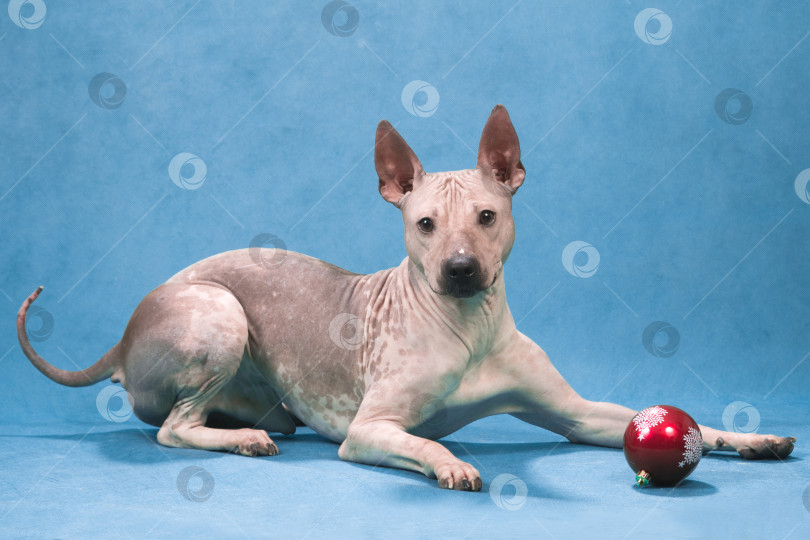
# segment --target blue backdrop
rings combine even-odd
[[[45,358],[66,370],[89,366],[119,339],[131,313],[144,295],[183,267],[217,252],[271,241],[360,273],[397,265],[405,255],[400,213],[380,198],[373,163],[373,133],[380,118],[391,120],[430,172],[473,167],[482,126],[495,103],[506,104],[519,136],[528,177],[513,201],[518,238],[506,268],[507,293],[518,328],[539,343],[569,382],[586,398],[620,402],[634,408],[667,402],[693,412],[701,423],[743,431],[773,432],[780,423],[806,423],[810,372],[810,238],[809,39],[810,6],[803,2],[658,2],[652,7],[637,0],[606,2],[371,2],[151,1],[94,3],[12,0],[0,22],[0,261],[0,368],[1,420],[8,434],[19,424],[107,424],[95,403],[104,384],[79,390],[59,387],[35,371],[17,346],[13,322],[20,302],[39,285],[46,287],[28,326],[36,347]],[[806,514],[799,499],[809,479],[805,473],[788,500],[801,511],[780,535]],[[126,425],[145,427],[132,417]]]

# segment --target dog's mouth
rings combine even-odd
[[[480,284],[477,280],[459,283],[448,281],[439,284],[441,292],[433,290],[439,295],[462,299],[470,298],[475,296],[490,289],[495,283],[502,268],[499,268],[494,274],[492,280],[486,285]]]
[[[445,288],[445,294],[452,297],[457,298],[469,298],[474,296],[485,289],[480,287],[464,286],[454,284],[450,284],[452,285]]]

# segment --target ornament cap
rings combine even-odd
[[[648,485],[650,481],[650,474],[644,470],[640,470],[635,477],[636,483],[640,487],[644,487]]]

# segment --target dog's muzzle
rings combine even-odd
[[[442,267],[442,274],[445,293],[451,296],[459,298],[467,298],[473,296],[486,288],[482,281],[482,274],[480,265],[477,259],[470,255],[454,255],[445,261]]]

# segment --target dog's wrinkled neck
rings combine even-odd
[[[414,299],[424,311],[435,319],[436,323],[447,327],[462,340],[472,356],[477,356],[489,350],[508,314],[503,279],[502,268],[498,271],[491,286],[471,297],[459,298],[444,294],[440,294],[433,290],[424,274],[411,259],[406,259],[406,263],[400,266],[399,270],[407,273],[405,277]]]

